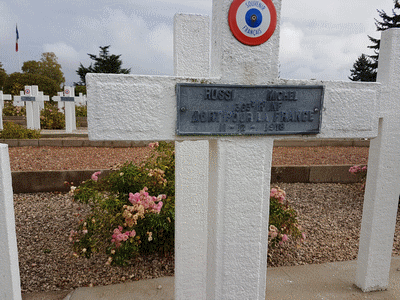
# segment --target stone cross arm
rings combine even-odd
[[[136,140],[145,141],[162,140],[199,139],[199,137],[182,137],[176,136],[177,107],[176,83],[192,83],[219,84],[219,78],[191,78],[168,76],[155,76],[100,74],[87,74],[89,104],[88,108],[89,138],[93,140]],[[285,80],[278,80],[270,85],[302,86],[307,85],[323,85],[324,89],[321,132],[313,137],[318,138],[372,138],[377,136],[378,130],[380,83],[358,83],[352,82]],[[305,138],[301,135],[295,135],[290,138]],[[212,136],[202,136],[201,139],[212,139]],[[275,139],[283,136],[274,136]]]

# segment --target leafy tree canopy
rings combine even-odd
[[[23,73],[28,74],[35,74],[47,77],[55,81],[60,88],[65,82],[65,78],[63,73],[61,70],[61,66],[58,62],[57,57],[53,52],[46,52],[42,54],[40,61],[35,61],[33,60],[24,62],[22,68]]]
[[[6,78],[4,86],[4,93],[14,95],[20,95],[20,91],[24,91],[24,86],[37,85],[39,89],[39,91],[43,91],[44,95],[48,95],[50,98],[56,95],[60,88],[57,82],[49,77],[37,74],[25,73],[12,73]]]
[[[120,60],[120,55],[109,54],[109,49],[110,45],[107,46],[99,47],[100,51],[99,56],[92,54],[88,54],[90,59],[94,61],[89,67],[84,67],[81,62],[80,66],[76,72],[79,76],[81,81],[75,85],[86,85],[85,77],[87,73],[106,73],[125,74],[129,74],[132,69],[126,69],[122,68],[122,60]]]
[[[374,65],[370,58],[369,58],[364,54],[362,54],[353,65],[353,69],[349,70],[351,71],[351,75],[349,78],[350,80],[355,81],[372,82],[376,81],[377,72],[373,65]]]

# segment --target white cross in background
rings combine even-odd
[[[65,86],[64,89],[64,93],[58,93],[58,96],[51,97],[53,101],[58,101],[58,109],[61,110],[63,106],[65,110],[65,120],[66,132],[68,133],[72,133],[76,128],[75,104],[76,99],[81,97],[81,94],[79,97],[75,97],[75,92],[74,88],[69,86]]]
[[[3,124],[2,111],[4,107],[4,100],[12,100],[12,96],[9,94],[3,94],[3,91],[0,91],[0,130],[3,130]]]
[[[25,86],[23,91],[20,92],[20,96],[14,96],[14,102],[25,102],[26,109],[27,127],[29,129],[36,129],[36,130],[40,129],[40,112],[44,107],[44,101],[49,101],[49,96],[43,95],[43,92],[38,91],[38,86],[32,85],[34,86]]]

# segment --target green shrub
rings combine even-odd
[[[109,175],[101,179],[98,179],[99,172],[94,173],[90,179],[77,188],[71,187],[75,200],[91,205],[91,213],[79,224],[77,229],[71,232],[70,240],[74,242],[74,251],[89,258],[93,252],[106,252],[109,256],[109,263],[124,265],[132,258],[140,254],[163,253],[169,253],[174,251],[174,224],[175,178],[174,169],[175,161],[173,144],[161,142],[150,145],[154,150],[146,160],[138,166],[128,162],[118,167]]]
[[[4,122],[2,131],[0,131],[0,138],[3,139],[36,139],[40,138],[40,130],[37,130],[27,129],[19,125],[12,122]]]
[[[87,106],[85,105],[80,105],[75,107],[75,111],[76,117],[87,117]]]
[[[175,157],[173,145],[165,142],[149,144],[154,150],[144,162],[138,165],[128,162],[115,168],[113,172],[103,178],[98,178],[100,172],[94,173],[90,179],[77,188],[71,187],[75,200],[91,206],[91,212],[85,219],[81,221],[76,230],[71,231],[70,240],[74,242],[73,247],[75,251],[81,255],[89,257],[95,252],[106,252],[109,256],[108,263],[124,265],[137,255],[155,253],[166,253],[174,251],[175,209]],[[285,192],[278,188],[272,188],[270,196],[269,237],[268,242],[270,247],[276,247],[291,238],[296,239],[306,237],[300,231],[295,210],[291,208],[285,198]]]
[[[65,117],[63,113],[58,111],[58,107],[56,103],[45,102],[45,107],[41,112],[40,120],[41,128],[46,129],[64,129],[65,127]]]
[[[43,91],[44,95],[48,95],[50,98],[57,95],[60,90],[60,87],[55,80],[43,75],[27,73],[13,73],[8,75],[5,81],[3,90],[3,94],[20,95],[20,91],[24,91],[24,86],[28,86],[37,85],[39,89],[39,91]]]
[[[13,101],[4,101],[3,115],[6,116],[24,116],[26,115],[26,111],[25,106],[14,106],[12,102]]]
[[[286,199],[286,193],[278,187],[279,188],[272,188],[270,195],[270,203],[269,226],[269,247],[273,248],[287,241],[290,237],[295,240],[301,238],[301,240],[304,240],[305,234],[301,232],[300,227],[298,224],[296,211],[292,208],[290,206]]]

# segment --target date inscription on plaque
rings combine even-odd
[[[324,90],[323,86],[250,86],[230,85],[186,84],[177,84],[177,135],[276,135],[299,134],[318,134],[320,130]]]

